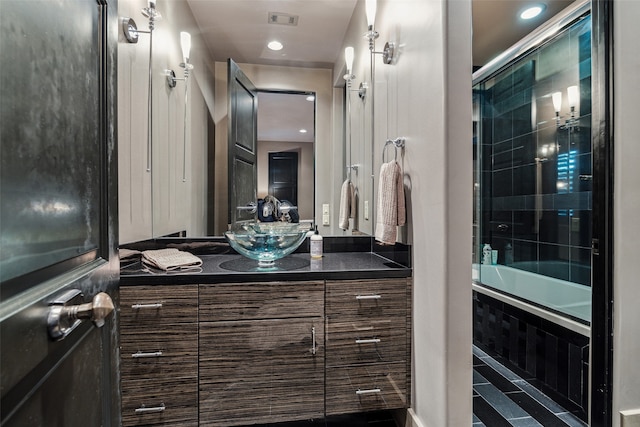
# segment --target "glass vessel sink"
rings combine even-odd
[[[231,230],[224,233],[225,237],[233,249],[245,257],[258,261],[258,267],[265,269],[272,268],[275,261],[288,255],[297,249],[305,239],[310,230],[308,224],[280,222],[251,222],[238,222]]]

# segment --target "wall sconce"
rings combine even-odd
[[[579,99],[579,91],[578,86],[574,85],[567,88],[567,95],[570,108],[570,116],[566,119],[564,124],[561,124],[561,118],[560,114],[562,103],[562,92],[556,92],[552,94],[552,100],[554,108],[556,121],[556,126],[562,130],[575,131],[579,130],[578,122],[579,117],[576,113],[576,109]]]
[[[345,60],[347,72],[343,77],[346,81],[347,90],[348,92],[352,91],[351,86],[352,81],[357,77],[353,74],[352,75],[352,70],[354,58],[354,48],[349,46],[345,48]],[[364,101],[366,95],[366,91],[367,87],[366,83],[362,82],[357,90],[352,90],[358,92],[358,96]]]
[[[148,117],[147,164],[146,171],[151,173],[152,153],[152,61],[153,31],[155,27],[155,21],[161,19],[161,15],[156,8],[156,0],[148,0],[148,5],[141,10],[142,15],[148,18],[148,25],[149,31],[144,31],[138,30],[135,21],[131,18],[127,17],[123,18],[123,32],[126,39],[129,43],[138,43],[139,33],[144,33],[149,34],[149,41],[148,86]]]
[[[184,113],[183,145],[183,168],[182,181],[186,183],[186,155],[187,133],[187,116],[188,94],[188,87],[187,82],[189,77],[190,71],[194,69],[194,66],[190,63],[191,35],[187,32],[181,32],[180,35],[181,47],[183,58],[183,62],[179,64],[184,70],[184,78],[176,78],[176,74],[172,69],[166,70],[167,83],[170,89],[176,87],[178,81],[185,81]]]
[[[138,30],[136,23],[132,18],[127,17],[123,18],[123,32],[127,41],[130,43],[137,43],[139,38],[139,33],[151,34],[155,27],[155,21],[161,19],[161,15],[156,8],[156,0],[148,0],[148,6],[141,10],[142,15],[149,19],[148,28],[149,26],[149,31]]]
[[[369,40],[369,49],[372,55],[375,54],[382,54],[383,63],[388,64],[392,64],[395,52],[395,44],[392,42],[386,42],[382,52],[375,52],[375,40],[379,37],[379,33],[374,28],[377,5],[376,0],[366,0],[366,13],[368,29],[364,36]]]
[[[179,64],[184,70],[184,78],[176,78],[176,74],[172,69],[166,70],[167,76],[167,83],[170,88],[176,87],[178,81],[187,81],[191,70],[195,68],[189,61],[190,57],[191,43],[191,35],[187,32],[181,32],[180,34],[182,54],[183,54],[183,62]]]

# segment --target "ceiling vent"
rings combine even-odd
[[[297,26],[299,15],[292,15],[284,13],[276,12],[269,12],[268,17],[268,24],[276,24],[293,26]]]

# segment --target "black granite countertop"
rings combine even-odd
[[[258,269],[257,262],[236,254],[216,254],[198,255],[204,263],[201,267],[190,271],[168,272],[153,269],[143,265],[139,260],[121,262],[121,285],[190,284],[242,282],[253,281],[336,280],[383,278],[403,278],[412,276],[412,269],[372,252],[328,252],[320,259],[311,259],[308,253],[295,253],[276,261],[274,269]]]

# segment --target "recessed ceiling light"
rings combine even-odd
[[[524,20],[527,20],[532,19],[536,17],[541,14],[544,10],[546,6],[542,4],[538,4],[533,6],[532,6],[525,9],[520,13],[520,18]]]
[[[313,101],[315,100],[315,96],[314,95],[310,95],[306,97],[306,100],[309,101]]]
[[[277,51],[281,50],[283,47],[282,43],[281,43],[277,41],[272,41],[267,44],[267,47],[272,50]]]
[[[302,133],[307,133],[307,130],[305,129],[300,129],[299,132]]]

